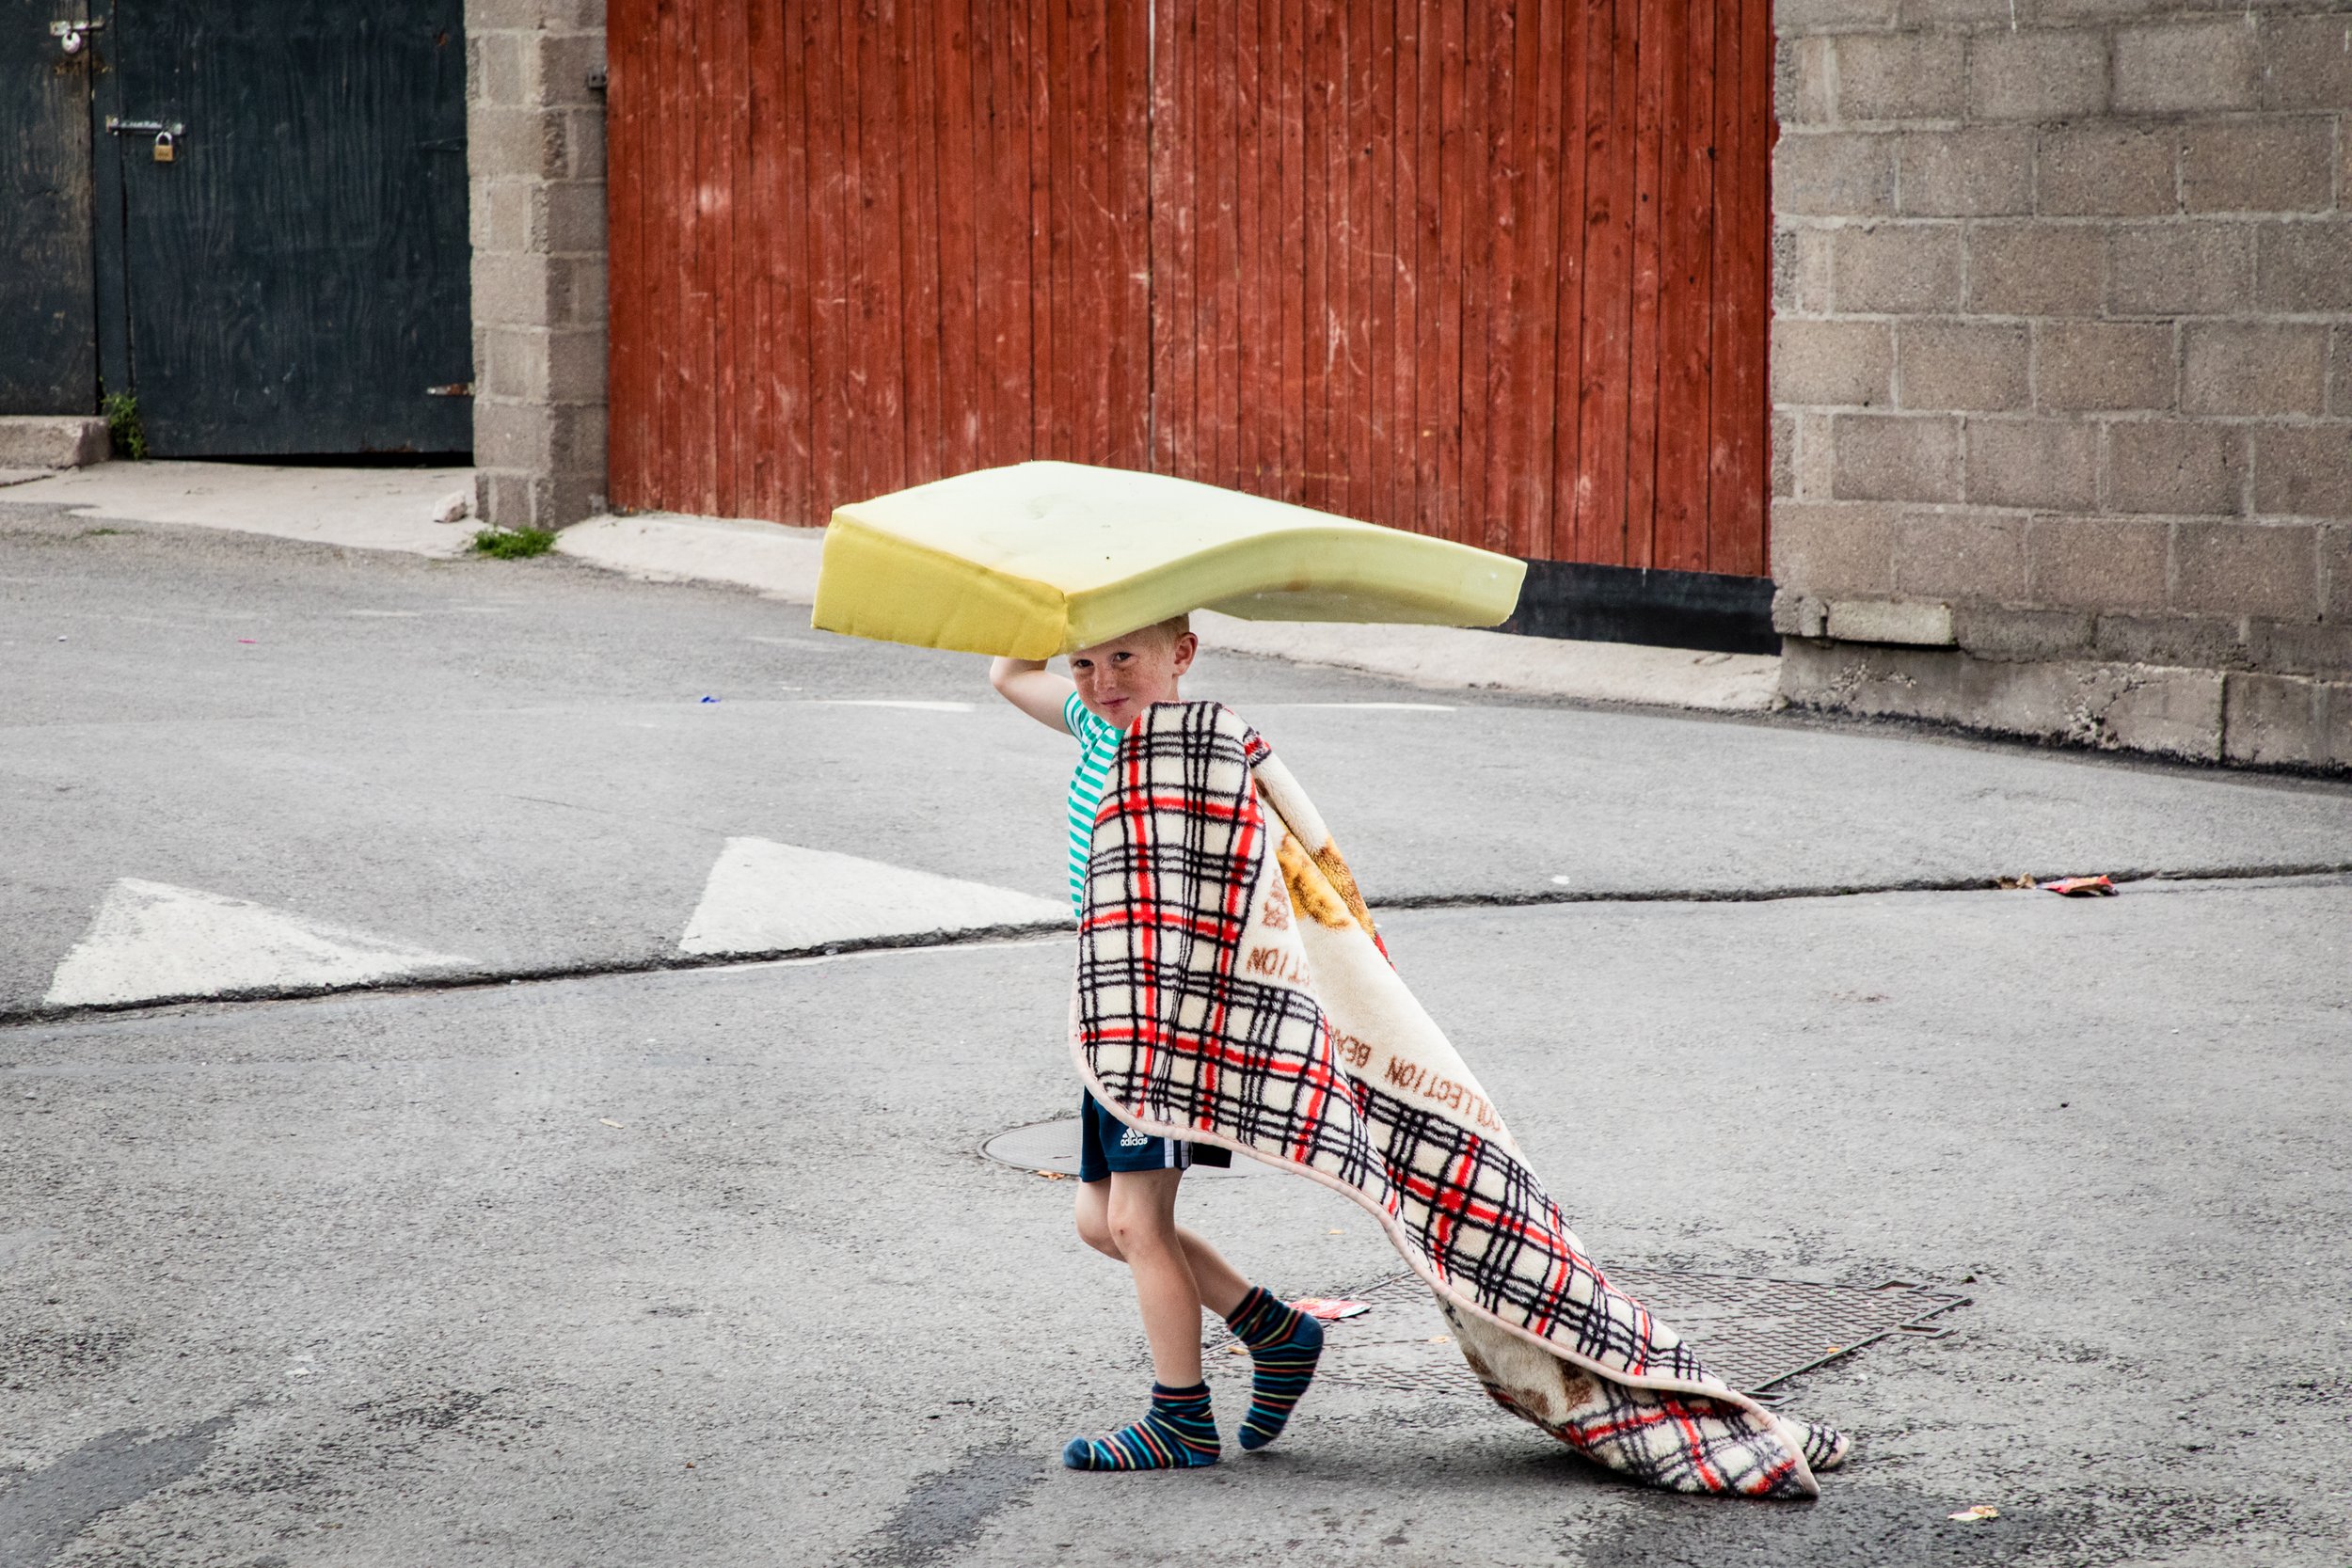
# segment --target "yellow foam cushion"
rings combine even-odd
[[[1165,476],[1043,460],[979,470],[836,509],[826,535],[812,621],[819,630],[936,648],[1043,660],[1200,608],[1248,619],[1494,626],[1512,613],[1526,568],[1515,558]]]

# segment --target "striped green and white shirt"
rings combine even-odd
[[[1066,699],[1063,713],[1064,726],[1080,744],[1080,753],[1069,786],[1070,879],[1074,915],[1081,911],[1093,827],[1122,731],[1088,710],[1074,689]]]

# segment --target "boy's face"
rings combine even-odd
[[[1195,658],[1198,639],[1188,631],[1175,636],[1152,626],[1071,654],[1068,658],[1072,675],[1084,706],[1098,717],[1122,730],[1152,703],[1179,701],[1179,681]]]

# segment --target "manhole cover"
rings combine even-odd
[[[1625,1268],[1608,1271],[1612,1282],[1642,1301],[1695,1345],[1710,1369],[1736,1387],[1772,1402],[1774,1386],[1899,1331],[1936,1337],[1948,1330],[1933,1321],[1970,1299],[1898,1281],[1872,1288]],[[1321,1374],[1339,1382],[1416,1392],[1480,1393],[1425,1286],[1412,1275],[1399,1275],[1345,1294],[1372,1305],[1373,1311],[1330,1326]],[[1219,1353],[1242,1353],[1229,1336],[1215,1347]]]
[[[1079,1120],[1073,1117],[1018,1128],[994,1136],[984,1143],[980,1151],[988,1158],[1020,1169],[1074,1177],[1079,1171]],[[1188,1179],[1256,1177],[1282,1174],[1272,1167],[1245,1155],[1235,1154],[1231,1167],[1198,1165],[1189,1170]]]
[[[1970,1300],[1900,1280],[1867,1287],[1638,1269],[1608,1270],[1611,1282],[1646,1305],[1694,1345],[1711,1370],[1742,1391],[1758,1392],[1898,1332],[1940,1338],[1949,1327],[1932,1321]]]

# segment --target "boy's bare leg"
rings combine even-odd
[[[1169,1387],[1190,1387],[1200,1383],[1200,1290],[1174,1220],[1174,1204],[1183,1171],[1169,1169],[1143,1172],[1113,1172],[1108,1180],[1107,1214],[1111,1239],[1131,1270],[1157,1381]]]
[[[1181,1170],[1133,1173],[1112,1172],[1107,1180],[1083,1184],[1074,1208],[1077,1228],[1088,1244],[1130,1265],[1154,1367],[1153,1409],[1144,1420],[1103,1439],[1073,1439],[1064,1451],[1064,1464],[1078,1469],[1132,1469],[1216,1463],[1217,1447],[1208,1391],[1201,1378],[1199,1312],[1204,1304],[1218,1311],[1248,1348],[1252,1358],[1251,1405],[1239,1433],[1244,1449],[1261,1449],[1281,1433],[1295,1406],[1313,1377],[1324,1338],[1316,1321],[1244,1280],[1205,1240],[1175,1225],[1173,1211]]]
[[[1200,1291],[1173,1219],[1173,1205],[1181,1170],[1111,1174],[1107,1181],[1089,1184],[1109,1189],[1100,1200],[1081,1198],[1079,1227],[1090,1243],[1122,1258],[1131,1269],[1155,1370],[1151,1409],[1142,1419],[1100,1438],[1075,1437],[1063,1449],[1063,1464],[1073,1469],[1101,1471],[1190,1467],[1216,1463],[1221,1447],[1200,1365]]]
[[[1206,1239],[1179,1224],[1174,1233],[1189,1266],[1201,1304],[1222,1318],[1229,1318],[1248,1293],[1250,1286]],[[1109,1180],[1083,1183],[1078,1192],[1075,1207],[1076,1228],[1085,1243],[1115,1259],[1126,1261],[1111,1231],[1109,1216]]]

